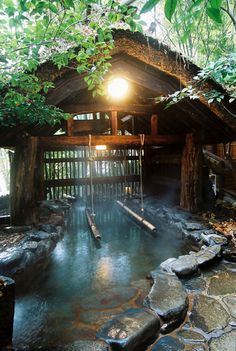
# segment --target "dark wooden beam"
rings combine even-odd
[[[157,136],[158,132],[158,116],[155,114],[154,113],[151,117],[151,135],[153,136]]]
[[[111,114],[111,134],[113,135],[117,135],[117,111],[112,111]]]
[[[89,146],[89,136],[73,136],[69,137],[65,136],[49,136],[47,137],[39,137],[39,144],[41,147],[64,146]],[[93,146],[106,144],[107,146],[120,145],[140,145],[140,135],[124,135],[120,136],[110,135],[95,135],[91,137],[91,145]],[[160,145],[183,144],[185,141],[185,136],[181,135],[160,135],[156,136],[146,135],[144,143],[146,145]]]
[[[63,110],[68,113],[76,114],[80,114],[98,112],[108,112],[110,111],[125,112],[136,115],[151,114],[155,112],[157,107],[157,105],[152,105],[130,104],[119,104],[115,105],[97,104],[69,104],[71,105],[66,104],[62,104],[58,106]]]

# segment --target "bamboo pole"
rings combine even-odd
[[[141,225],[142,225],[147,229],[152,232],[154,232],[156,231],[156,227],[145,219],[140,216],[125,205],[120,201],[116,201],[119,206]]]
[[[90,228],[90,230],[93,235],[95,239],[101,239],[101,236],[96,226],[93,216],[89,213],[88,209],[86,209],[87,220]]]

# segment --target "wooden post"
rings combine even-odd
[[[35,188],[35,197],[36,201],[41,201],[45,199],[45,195],[44,176],[44,152],[43,148],[38,148],[37,154],[36,156],[36,160],[35,179],[35,184],[37,184],[37,186]]]
[[[67,136],[72,136],[73,134],[73,122],[74,124],[73,116],[72,118],[68,118],[66,121],[66,130]]]
[[[191,134],[186,134],[186,143],[183,151],[181,171],[181,185],[180,206],[185,209],[191,212],[196,212],[201,210],[202,202],[202,148],[202,144],[196,140],[195,135]]]
[[[36,221],[36,216],[35,191],[34,180],[36,159],[37,145],[38,137],[22,137],[20,141],[16,146],[15,151],[11,169],[11,185],[10,183],[11,191],[11,220],[13,225],[18,225],[31,224]]]
[[[117,111],[112,111],[111,114],[111,134],[113,135],[117,135]]]
[[[158,116],[155,114],[154,113],[151,117],[151,135],[153,136],[157,136],[158,132]]]

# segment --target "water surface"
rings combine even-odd
[[[169,228],[158,230],[155,237],[136,225],[121,212],[117,208],[115,204],[108,203],[96,206],[96,222],[102,237],[100,245],[96,244],[89,231],[87,224],[84,207],[77,206],[72,214],[70,230],[58,244],[48,259],[46,267],[42,267],[31,276],[24,291],[18,293],[16,304],[14,327],[14,347],[28,347],[41,346],[47,348],[72,342],[76,340],[94,339],[97,331],[108,320],[118,313],[131,307],[141,306],[144,297],[149,290],[149,283],[145,278],[150,271],[156,268],[159,263],[170,257],[177,256],[181,253],[182,242]]]

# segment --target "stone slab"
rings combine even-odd
[[[150,311],[143,309],[130,309],[116,316],[113,320],[106,324],[103,328],[97,335],[100,339],[104,340],[107,344],[111,345],[112,349],[117,350],[131,351],[138,350],[142,345],[147,344],[153,342],[159,333],[160,323],[159,317]]]
[[[221,336],[217,338],[212,338],[210,342],[210,351],[235,351],[236,349],[236,330],[232,330],[232,331]]]
[[[193,254],[195,257],[199,266],[201,266],[209,263],[215,259],[220,254],[221,250],[221,246],[219,245],[215,245],[201,249],[199,252]]]
[[[235,290],[235,295],[233,295],[225,296],[222,300],[223,302],[226,306],[230,313],[232,317],[236,318],[236,292]],[[235,289],[236,291],[236,288]]]
[[[171,336],[167,336],[160,338],[151,349],[151,351],[180,351],[184,350],[185,347],[184,344],[177,339]]]
[[[198,263],[194,255],[185,255],[183,256],[179,256],[179,258],[171,264],[171,267],[172,271],[176,273],[177,275],[182,277],[188,275],[192,274],[196,272],[198,268]]]
[[[193,305],[190,317],[190,320],[193,326],[207,333],[209,333],[217,329],[222,329],[227,326],[229,319],[229,315],[225,308],[223,307],[221,303],[214,299],[208,296],[202,295],[198,295],[194,298]]]
[[[227,271],[220,272],[212,277],[211,277],[208,288],[208,294],[217,296],[222,295],[231,294],[235,294],[236,290],[236,272],[233,272],[229,270],[225,270]]]
[[[145,306],[146,306],[165,319],[170,319],[178,317],[187,307],[187,295],[185,289],[176,275],[163,272],[159,271],[160,272],[156,272],[155,281],[149,293],[144,301]]]

